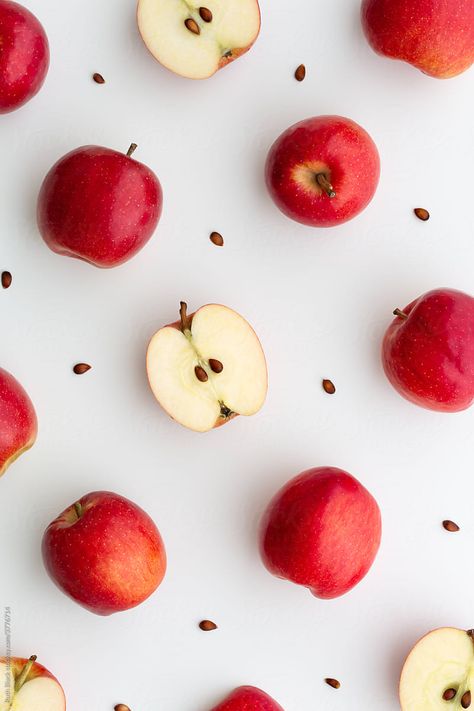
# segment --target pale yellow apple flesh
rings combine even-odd
[[[452,628],[443,628],[431,632],[417,643],[406,660],[400,680],[400,700],[402,711],[462,711],[468,708],[474,708],[474,633]]]
[[[186,427],[199,432],[209,431],[237,415],[254,415],[263,405],[267,390],[267,371],[265,357],[258,338],[248,322],[232,309],[219,305],[207,305],[198,310],[183,326],[176,324],[162,328],[154,336],[149,345],[147,355],[147,369],[150,385],[157,400],[172,418]],[[218,361],[222,366],[222,372],[214,372],[209,361]],[[201,368],[207,378],[205,383],[196,376],[196,368]]]
[[[138,0],[138,26],[145,44],[156,59],[170,70],[182,76],[194,79],[203,79],[209,77],[222,67],[248,50],[257,38],[260,27],[260,12],[257,0],[205,0],[201,3],[192,1],[178,0]],[[203,7],[211,15],[203,14],[213,18],[209,21],[202,20],[200,11]],[[195,31],[189,30],[185,23],[191,21]]]
[[[18,679],[14,673],[16,669],[15,659],[10,666],[4,662],[0,663],[0,711],[65,711],[66,705],[63,691],[59,683],[52,677],[45,675],[36,676],[33,668],[30,679],[29,675],[19,690],[15,691],[15,685]]]

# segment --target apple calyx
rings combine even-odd
[[[403,319],[403,320],[407,320],[408,319],[408,315],[400,309],[398,308],[397,308],[393,311],[393,315]]]
[[[33,666],[37,659],[37,655],[32,655],[28,660],[16,680],[14,689],[16,694],[20,690],[27,680],[28,677]]]
[[[126,157],[131,157],[135,151],[138,147],[138,145],[137,144],[132,142],[126,154],[128,156]]]
[[[321,172],[321,173],[316,174],[316,181],[318,184],[330,199],[336,197],[336,193],[332,185],[325,174]]]

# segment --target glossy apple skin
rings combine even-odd
[[[0,0],[0,115],[18,109],[37,94],[44,82],[49,68],[49,46],[47,37],[41,24],[32,13],[22,6],[9,0]]]
[[[35,661],[28,675],[28,680],[30,681],[37,677],[45,677],[54,680],[61,690],[64,698],[64,709],[66,709],[66,700],[64,690],[56,677],[47,669],[41,664]],[[10,664],[13,675],[15,679],[20,675],[25,666],[28,662],[28,659],[15,657],[8,659],[5,657],[0,657],[0,664]]]
[[[268,190],[275,203],[285,215],[303,224],[315,227],[329,227],[341,224],[355,217],[367,206],[374,196],[380,178],[380,159],[375,143],[364,129],[350,119],[338,116],[321,116],[304,120],[287,129],[273,144],[267,158],[265,173]],[[336,193],[336,197],[330,198],[317,184],[315,175],[319,172],[326,173]],[[299,177],[301,169],[305,175],[304,183]]]
[[[33,404],[25,390],[13,376],[5,370],[0,367],[0,476],[4,474],[10,464],[20,455],[34,444],[37,434],[37,418]]]
[[[84,146],[69,153],[58,161],[51,169],[44,180],[38,197],[37,216],[39,229],[47,245],[57,253],[81,259],[101,268],[109,268],[122,264],[134,256],[148,241],[156,229],[162,210],[162,190],[158,178],[148,167],[125,154],[99,146]]]
[[[474,300],[470,295],[451,289],[437,289],[423,295],[401,310],[408,318],[398,316],[393,320],[384,337],[382,348],[382,360],[385,372],[390,382],[399,393],[410,401],[425,408],[442,412],[457,412],[467,409],[474,401]]]
[[[403,60],[413,65],[425,73],[436,78],[450,78],[463,72],[471,66],[474,61],[474,3],[470,0],[363,0],[361,8],[362,25],[369,43],[376,52],[391,58]]]
[[[79,520],[72,505],[49,525],[43,537],[42,548],[44,564],[51,578],[62,591],[85,608],[99,615],[108,615],[135,607],[148,598],[158,587],[163,579],[166,569],[166,553],[159,531],[150,517],[137,505],[121,496],[110,492],[101,491],[88,494],[79,500],[83,511]]]
[[[374,498],[354,477],[342,470],[332,467],[322,467],[305,471],[287,483],[276,495],[270,503],[262,520],[260,538],[260,548],[263,561],[268,570],[276,576],[307,587],[318,598],[329,599],[338,597],[348,592],[367,574],[377,554],[381,540],[381,517],[379,508]]]
[[[236,689],[222,702],[210,711],[283,711],[282,707],[269,696],[258,688],[250,686],[243,686]]]

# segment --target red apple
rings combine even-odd
[[[282,707],[268,695],[256,687],[248,686],[243,686],[236,689],[222,702],[212,709],[212,711],[283,711]]]
[[[12,111],[20,107],[37,94],[45,80],[49,65],[49,49],[48,40],[42,25],[32,13],[22,6],[10,0],[0,0],[0,114]]]
[[[268,190],[275,203],[285,215],[308,226],[327,227],[338,225],[352,219],[366,207],[374,196],[380,176],[380,163],[377,149],[372,139],[364,129],[350,119],[337,116],[322,116],[304,120],[292,126],[281,135],[272,146],[266,162],[266,179]]]
[[[34,444],[37,434],[37,419],[34,407],[27,393],[16,379],[4,369],[0,368],[0,476],[5,473],[10,464]]]
[[[260,544],[263,561],[268,570],[276,576],[307,587],[317,598],[330,599],[343,595],[355,586],[368,572],[376,556],[381,540],[381,517],[378,505],[370,493],[352,476],[346,472],[334,467],[321,467],[306,471],[290,481],[279,491],[270,503],[262,520]]]
[[[88,494],[69,507],[48,526],[44,535],[42,546],[44,564],[51,578],[61,590],[85,608],[99,615],[108,615],[137,606],[149,597],[161,583],[166,570],[166,554],[160,534],[152,519],[138,506],[125,498],[111,492],[101,491]]]
[[[382,359],[386,375],[396,390],[408,400],[428,409],[444,412],[457,412],[467,408],[474,402],[474,300],[470,295],[451,289],[437,289],[423,295],[401,310],[395,309],[395,318],[385,334],[382,350]]]
[[[85,146],[68,153],[51,168],[42,185],[38,200],[37,216],[39,229],[45,241],[52,250],[60,254],[85,260],[98,267],[109,268],[123,263],[135,255],[151,237],[158,223],[162,208],[162,191],[158,178],[149,168],[130,157],[137,146],[133,143],[127,154],[97,146]]]
[[[37,656],[32,656],[28,659],[18,658],[0,658],[0,710],[5,711],[11,710],[16,711],[66,711],[66,701],[63,689],[55,677],[44,667],[36,662]]]
[[[403,60],[413,65],[428,75],[438,78],[450,78],[463,72],[471,66],[474,61],[474,0],[363,0],[361,11],[363,29],[370,44],[376,52],[391,58]]]

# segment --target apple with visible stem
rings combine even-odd
[[[0,114],[11,112],[21,107],[36,95],[44,83],[49,67],[49,46],[46,34],[42,26],[38,20],[31,12],[21,5],[10,0],[0,0]]]
[[[44,564],[51,578],[62,591],[85,608],[99,615],[108,615],[135,607],[148,598],[158,588],[166,572],[166,553],[159,531],[150,516],[138,506],[120,495],[105,491],[98,491],[86,495],[67,508],[48,526],[43,537],[42,548]]]
[[[318,598],[329,599],[338,597],[346,593],[362,580],[374,562],[381,540],[381,517],[379,508],[373,496],[352,476],[343,470],[333,467],[321,467],[305,471],[287,483],[274,497],[267,508],[262,520],[260,534],[260,548],[263,561],[268,570],[276,576],[306,587]]]
[[[382,359],[385,372],[392,385],[403,397],[422,407],[441,412],[458,412],[467,408],[474,402],[474,297],[456,290],[443,288],[431,291],[421,296],[402,309],[397,308],[394,312],[395,317],[385,335],[382,347]]]
[[[137,17],[139,30],[145,44],[151,53],[161,64],[177,74],[192,79],[206,79],[248,51],[257,39],[260,30],[261,20],[258,0],[206,0],[205,7],[185,0],[179,0],[171,3],[167,0],[139,0]]]
[[[401,675],[399,692],[402,711],[462,711],[471,707],[474,697],[474,630],[465,631],[454,628],[442,628],[433,631],[422,638],[411,651],[404,665]]]
[[[248,686],[241,686],[236,689],[222,702],[212,709],[212,711],[283,711],[282,707],[267,694],[256,687]]]
[[[451,78],[467,70],[474,63],[474,4],[472,0],[362,0],[361,13],[363,29],[369,43],[378,54],[410,63],[426,74],[439,79]]]
[[[180,302],[180,320],[162,328],[153,336],[148,347],[146,363],[149,382],[155,397],[167,413],[176,421],[194,431],[205,432],[228,422],[238,415],[250,416],[259,411],[266,398],[268,377],[265,357],[260,343],[253,329],[243,317],[228,307],[215,304],[205,305],[189,316],[186,303]]]
[[[339,225],[355,217],[367,206],[374,196],[380,178],[380,159],[375,143],[366,131],[352,120],[338,116],[321,116],[304,120],[290,127],[275,141],[267,157],[265,173],[268,190],[276,205],[285,215],[298,222],[312,227],[329,227]]]
[[[81,259],[101,268],[111,268],[128,261],[148,242],[155,230],[162,212],[162,190],[159,180],[150,168],[132,158],[137,144],[132,144],[126,154],[99,146],[85,146],[72,151],[58,161],[51,169],[44,180],[38,197],[37,218],[40,232],[47,245],[56,253]]]
[[[0,367],[0,476],[4,474],[9,466],[22,454],[34,445],[37,434],[37,419],[34,407],[27,393],[17,380],[5,370]]]
[[[29,659],[0,657],[0,711],[66,711],[66,701],[63,689],[57,679],[44,667],[36,661],[37,657],[33,655]]]

